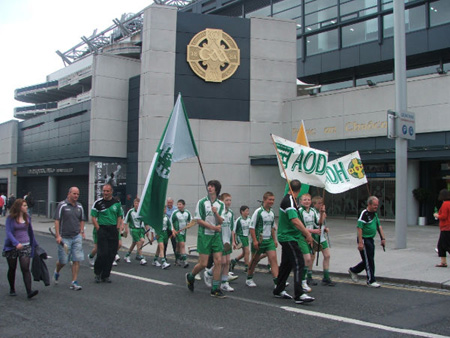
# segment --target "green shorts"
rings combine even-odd
[[[138,228],[134,229],[135,228],[131,229],[130,228],[130,232],[132,237],[132,241],[135,242],[139,242],[140,240],[145,238],[145,231],[147,231],[143,228]]]
[[[157,234],[157,241],[158,243],[162,243],[167,244],[168,242],[168,240],[169,236],[167,231],[161,231],[161,233]]]
[[[320,243],[320,249],[321,251],[328,248],[329,246],[327,241],[325,239],[325,241]],[[318,243],[320,239],[320,236],[316,234],[313,234],[312,236],[314,240],[314,241]],[[316,247],[316,244],[315,245]]]
[[[298,245],[303,255],[304,254],[311,254],[311,248],[308,243],[307,243],[305,238],[302,235],[298,241]]]
[[[176,240],[177,244],[179,242],[186,242],[186,234],[185,234],[180,233],[176,235]]]
[[[223,252],[223,244],[221,234],[219,231],[218,233],[217,233],[213,235],[199,235],[197,239],[197,251],[199,254],[203,254],[208,255],[212,253]]]
[[[251,247],[252,254],[262,254],[267,252],[268,251],[276,251],[276,247],[272,237],[268,239],[262,240],[263,241],[259,244],[259,248],[257,252],[256,251],[253,244],[252,242],[252,249]]]
[[[225,250],[225,245],[224,247],[224,251],[223,249],[222,254],[223,256],[231,254],[233,250],[232,251],[232,246],[230,242],[230,250],[226,251]]]
[[[249,241],[248,236],[238,236],[238,239],[241,244],[242,242],[242,247],[248,247],[249,245]]]

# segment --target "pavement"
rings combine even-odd
[[[439,226],[407,226],[407,249],[395,249],[395,222],[384,221],[382,225],[386,238],[386,251],[382,250],[378,235],[375,241],[376,245],[375,263],[377,282],[396,283],[450,290],[450,268],[436,268],[436,264],[441,262],[435,250],[439,235]],[[329,237],[331,245],[330,249],[331,255],[330,272],[332,276],[348,277],[348,268],[355,265],[361,260],[356,243],[356,219],[327,219],[327,226],[330,230]],[[53,220],[42,216],[33,216],[32,221],[34,231],[49,234],[49,227],[53,226]],[[196,247],[197,235],[197,225],[187,231],[186,249]],[[122,239],[122,248],[119,254],[123,257],[127,249],[131,244],[131,236]],[[156,244],[144,246],[144,255],[153,256],[156,250]],[[86,239],[92,241],[92,235],[93,223],[86,223]],[[314,265],[315,276],[321,276],[322,266],[322,260],[320,257],[319,266]],[[171,244],[168,249],[168,261],[173,264]],[[190,259],[195,259],[197,251],[190,251]],[[0,225],[4,225],[6,217],[0,217]],[[281,251],[280,247],[277,251],[280,264]],[[232,257],[238,256],[239,252],[234,250]],[[360,279],[366,278],[362,273]],[[260,264],[268,264],[263,260]]]

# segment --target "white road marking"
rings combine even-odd
[[[153,279],[147,278],[142,277],[128,274],[123,273],[114,271],[111,271],[111,275],[112,274],[129,278],[147,282],[151,283],[166,286],[170,286],[174,284],[170,283]]]
[[[423,337],[438,338],[443,338],[448,336],[444,336],[436,334],[408,329],[404,329],[378,324],[363,321],[339,316],[311,311],[292,307],[284,306],[280,308],[288,311],[310,316],[319,317],[325,319],[341,322],[378,329],[386,331]]]

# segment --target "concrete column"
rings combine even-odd
[[[47,217],[53,217],[53,212],[54,214],[55,207],[57,200],[57,177],[53,176],[49,176],[48,179],[48,194],[47,213]]]

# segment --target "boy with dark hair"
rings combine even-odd
[[[189,211],[185,209],[185,201],[181,198],[177,203],[178,209],[172,213],[172,215],[170,219],[171,221],[173,231],[177,232],[181,229],[187,226],[187,224],[191,221],[192,217]],[[176,234],[176,265],[179,264],[185,268],[186,268],[190,265],[186,262],[187,258],[185,249],[186,235],[186,230],[182,230],[182,231]]]
[[[240,259],[244,258],[245,272],[247,272],[249,263],[249,256],[250,252],[249,247],[249,231],[251,222],[251,218],[249,216],[249,206],[243,205],[240,209],[241,216],[237,219],[234,225],[233,238],[233,249],[236,249],[239,243],[242,245],[242,253],[234,259],[231,260],[231,270],[233,270],[235,266]]]

